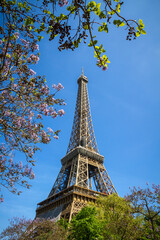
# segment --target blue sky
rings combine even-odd
[[[54,120],[49,118],[44,124],[54,129],[61,129],[60,140],[53,140],[50,144],[42,146],[42,151],[36,154],[37,163],[35,169],[36,178],[32,183],[32,187],[29,191],[24,189],[22,196],[17,196],[5,191],[5,202],[0,205],[0,218],[1,220],[0,231],[8,225],[8,219],[14,216],[25,216],[33,219],[35,216],[36,204],[46,198],[50,191],[61,166],[60,159],[65,156],[69,141],[73,120],[77,91],[77,79],[80,75],[82,66],[84,69],[84,73],[88,78],[88,89],[94,130],[100,154],[104,155],[105,159],[104,164],[113,183],[120,196],[123,196],[129,192],[129,187],[136,186],[144,187],[146,182],[158,184],[160,179],[160,88],[160,41],[159,12],[160,4],[159,0],[127,0],[123,6],[122,14],[129,18],[137,19],[141,18],[145,24],[146,36],[142,36],[131,42],[125,40],[127,31],[110,26],[109,30],[109,34],[99,34],[99,42],[103,42],[107,55],[111,62],[107,71],[104,72],[95,65],[96,61],[93,56],[93,50],[82,44],[79,49],[73,52],[72,51],[58,52],[56,41],[50,42],[46,40],[42,41],[40,45],[40,62],[34,69],[37,73],[46,75],[49,86],[61,82],[64,88],[57,96],[64,99],[67,104],[64,108],[65,112],[65,116]],[[21,156],[17,156],[18,161]]]

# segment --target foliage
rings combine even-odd
[[[132,204],[132,210],[135,215],[141,217],[142,220],[143,218],[143,224],[142,226],[144,238],[141,239],[151,239],[158,240],[160,237],[160,185],[157,185],[153,184],[151,189],[150,190],[149,186],[145,189],[139,188],[141,187],[131,189],[131,194],[126,196],[126,200]]]
[[[101,236],[101,226],[98,220],[97,215],[97,211],[95,207],[87,207],[89,206],[85,207],[71,220],[70,228],[71,234],[69,235],[69,239],[82,240],[88,240],[99,239],[103,239]]]
[[[71,222],[71,239],[92,239],[96,239],[118,240],[122,239],[131,240],[145,240],[149,239],[158,240],[160,237],[160,185],[154,185],[153,183],[152,190],[148,187],[147,189],[135,188],[135,187],[131,190],[131,194],[124,198],[122,198],[115,194],[110,195],[103,198],[101,197],[97,199],[96,207],[94,206],[86,207],[81,210]],[[94,230],[96,230],[97,236],[93,234],[95,234]]]
[[[139,219],[135,219],[132,214],[132,209],[129,203],[125,201],[126,200],[122,198],[115,194],[113,194],[103,198],[98,198],[97,202],[98,204],[99,219],[101,222],[103,226],[102,234],[104,238],[110,240],[115,239],[119,240],[120,239],[133,240],[137,239],[135,238],[140,235],[139,226]]]
[[[15,240],[20,239],[20,238],[25,232],[28,227],[32,222],[31,219],[26,220],[26,218],[20,218],[14,217],[13,219],[9,220],[10,224],[5,230],[4,229],[0,235],[0,239],[5,240]]]
[[[33,225],[28,230],[23,237],[23,239],[30,240],[34,239],[37,240],[64,240],[67,238],[67,234],[68,234],[67,230],[64,228],[58,223],[54,222],[54,220],[38,219],[37,219],[33,221]]]
[[[12,38],[12,31],[17,30],[27,38],[32,39],[38,39],[39,42],[44,36],[44,32],[48,34],[50,41],[57,37],[59,41],[58,50],[70,49],[73,50],[78,47],[82,40],[86,43],[86,39],[89,35],[90,40],[88,46],[94,48],[95,55],[98,59],[97,65],[105,70],[109,61],[107,57],[104,53],[105,51],[102,44],[97,45],[98,39],[97,41],[93,30],[97,30],[100,32],[104,31],[107,35],[109,31],[109,24],[112,23],[117,27],[121,27],[125,26],[128,32],[127,36],[127,40],[134,39],[142,34],[146,34],[143,21],[140,18],[139,22],[131,19],[127,20],[124,16],[121,15],[121,8],[124,2],[119,0],[104,0],[102,4],[94,1],[89,1],[77,0],[69,3],[67,0],[58,0],[58,7],[56,1],[51,0],[47,1],[27,1],[23,0],[19,1],[14,0],[10,1],[6,0],[2,0],[0,5],[1,9],[1,13],[3,13],[3,21],[8,22],[8,27],[7,36]],[[1,26],[1,33],[4,34],[4,28]]]
[[[66,104],[60,99],[55,99],[54,97],[57,92],[64,87],[59,83],[57,86],[53,84],[53,90],[50,91],[46,83],[46,79],[42,76],[36,76],[36,73],[29,67],[39,62],[39,46],[36,40],[24,25],[25,19],[25,15],[29,11],[27,7],[24,7],[24,10],[20,9],[20,2],[16,4],[16,1],[1,1],[0,5],[1,13],[3,16],[3,28],[1,25],[0,30],[2,40],[0,40],[0,72],[1,76],[0,85],[0,125],[1,141],[4,142],[0,144],[0,174],[1,186],[6,188],[13,193],[17,193],[18,195],[22,192],[17,189],[17,185],[29,188],[30,186],[28,183],[27,178],[34,179],[35,177],[32,167],[35,166],[33,157],[35,152],[40,148],[36,147],[38,143],[49,143],[52,137],[58,139],[58,131],[53,131],[49,126],[47,131],[44,127],[42,121],[47,115],[53,118],[64,115],[64,110],[62,109],[56,110],[56,106]],[[26,158],[27,164],[22,164],[22,161],[18,162],[14,162],[14,154],[18,151],[24,153]],[[3,197],[1,196],[0,201],[3,202]],[[17,9],[15,12],[13,8]]]
[[[67,234],[68,234],[67,230],[63,228],[60,224],[48,219],[49,220],[43,219],[44,220],[37,219],[33,221],[29,220],[27,220],[24,218],[21,219],[17,218],[13,218],[10,222],[10,226],[5,229],[1,234],[0,236],[2,240],[33,240],[31,239],[40,240],[64,240],[67,238]]]

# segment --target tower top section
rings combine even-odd
[[[83,67],[82,70],[82,72],[80,76],[77,81],[78,85],[79,83],[80,85],[81,81],[86,81],[84,82],[88,83],[88,79],[85,75],[84,77]]]
[[[78,89],[76,105],[75,111],[74,118],[71,135],[67,152],[68,153],[75,148],[79,146],[81,146],[92,151],[99,153],[97,145],[93,128],[89,102],[88,93],[87,87],[88,79],[85,75],[84,77],[83,68],[82,71],[81,75],[78,79],[77,81],[78,85]]]

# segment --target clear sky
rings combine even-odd
[[[57,97],[63,98],[67,104],[64,108],[65,112],[65,116],[54,120],[50,118],[44,123],[55,130],[61,129],[59,140],[53,140],[50,144],[42,146],[42,151],[36,154],[37,163],[35,169],[36,179],[32,181],[32,188],[29,190],[24,189],[20,197],[5,191],[5,202],[0,205],[0,231],[8,225],[8,220],[14,216],[31,218],[35,217],[36,204],[47,197],[57,176],[61,167],[60,159],[65,156],[67,149],[71,132],[76,100],[77,90],[77,79],[81,73],[81,69],[83,66],[84,73],[88,78],[88,89],[94,130],[100,154],[104,155],[105,159],[104,164],[113,183],[120,196],[123,196],[129,192],[129,187],[136,186],[144,187],[146,182],[156,184],[160,183],[160,24],[159,12],[160,6],[160,0],[127,0],[122,8],[122,14],[128,18],[132,18],[138,20],[140,17],[144,22],[147,35],[140,37],[133,41],[126,41],[126,33],[125,28],[118,29],[115,27],[110,26],[108,35],[105,33],[99,35],[101,41],[107,51],[106,53],[111,62],[107,71],[104,72],[95,65],[96,61],[93,56],[93,50],[82,44],[79,49],[73,52],[72,51],[58,52],[56,41],[49,42],[45,40],[40,43],[40,61],[34,69],[38,74],[46,75],[49,86],[60,83],[64,86],[63,90],[57,94]],[[21,156],[17,156],[17,160],[21,160]]]

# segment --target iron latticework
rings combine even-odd
[[[58,218],[62,217],[67,218],[71,221],[71,217],[75,214],[84,206],[91,201],[95,201],[98,194],[105,196],[113,193],[117,193],[113,185],[103,164],[104,160],[103,156],[99,154],[98,149],[95,138],[92,122],[90,111],[89,100],[88,96],[87,87],[88,79],[84,76],[82,71],[82,73],[78,80],[78,90],[77,99],[74,118],[72,130],[68,148],[67,153],[65,157],[61,159],[62,166],[60,171],[55,182],[47,199],[39,203],[36,216],[42,218]]]
[[[74,118],[72,130],[68,148],[66,153],[68,153],[73,149],[78,146],[81,145],[85,146],[86,148],[94,151],[98,153],[98,149],[95,137],[93,128],[91,115],[90,110],[87,86],[88,79],[84,76],[82,71],[82,74],[78,80],[78,91],[76,105]]]

